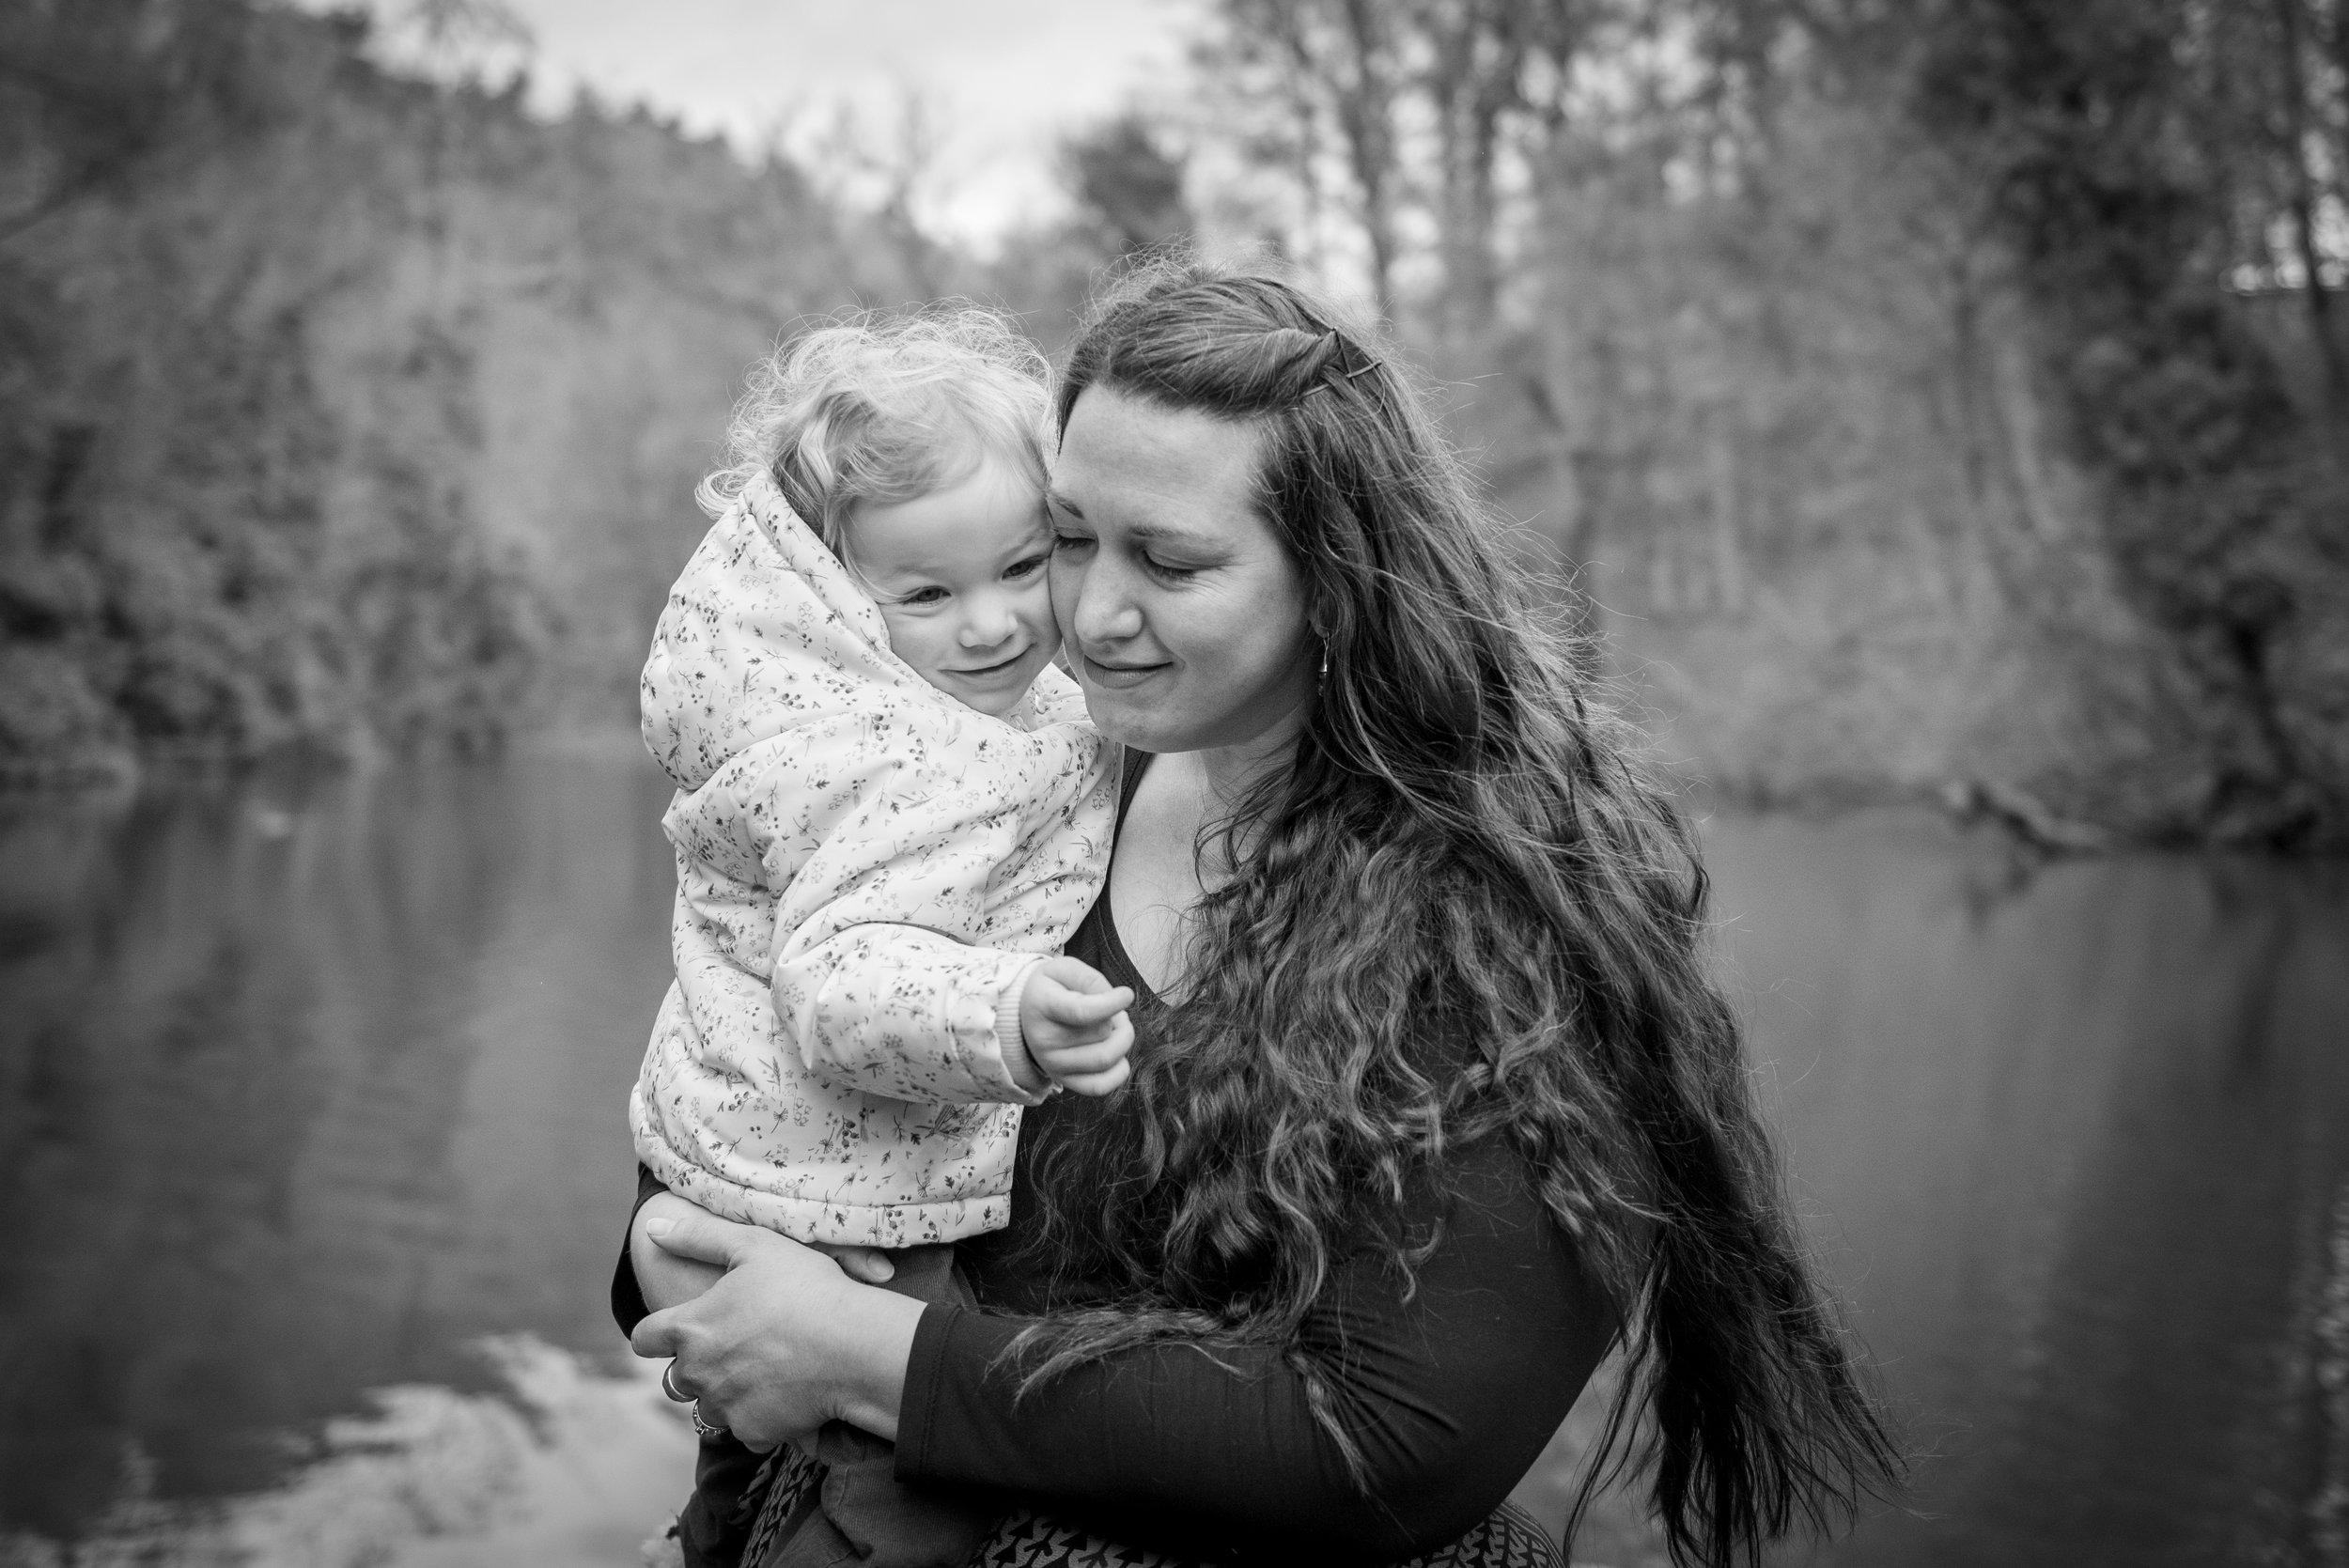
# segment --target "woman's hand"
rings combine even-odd
[[[673,1192],[659,1192],[641,1203],[629,1231],[630,1260],[646,1307],[654,1312],[684,1304],[709,1290],[724,1276],[723,1268],[672,1252],[652,1242],[648,1226],[654,1221],[710,1218],[708,1211]]]
[[[822,1253],[781,1235],[707,1216],[645,1221],[646,1234],[664,1251],[724,1268],[724,1276],[698,1298],[644,1318],[630,1339],[636,1355],[649,1358],[675,1358],[674,1384],[699,1401],[702,1417],[762,1452],[786,1441],[809,1438],[826,1421],[840,1420],[894,1441],[907,1365],[923,1302],[857,1283]]]

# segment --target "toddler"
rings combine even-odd
[[[1115,774],[1072,682],[1050,662],[1060,639],[1049,598],[1040,435],[1047,409],[1040,357],[998,317],[967,308],[817,330],[755,370],[729,438],[735,467],[710,476],[696,496],[717,520],[670,594],[642,680],[644,737],[679,788],[662,824],[677,853],[675,969],[629,1110],[640,1160],[669,1190],[647,1212],[708,1211],[824,1248],[858,1277],[932,1300],[957,1295],[950,1243],[1003,1225],[1020,1109],[1056,1088],[1107,1094],[1126,1078],[1131,994],[1058,951],[1101,888],[1113,818]],[[991,1522],[896,1485],[890,1445],[835,1422],[817,1440],[822,1498],[781,1560],[794,1567],[856,1558],[877,1568],[927,1568],[964,1560]],[[705,1437],[694,1494],[677,1530],[687,1563],[739,1551],[758,1457],[723,1434]],[[630,1254],[648,1304],[659,1309],[700,1294],[720,1272],[639,1241]]]

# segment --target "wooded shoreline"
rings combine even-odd
[[[1562,579],[1664,763],[1747,801],[1938,801],[2053,852],[2157,843],[2321,852],[2349,841],[2349,0],[2212,12],[2181,0],[1934,0],[1896,24],[1865,7],[1755,0],[1219,2],[1182,111],[1158,104],[1070,137],[1070,214],[1042,219],[982,259],[922,227],[916,166],[896,167],[878,207],[779,153],[754,163],[646,113],[583,101],[553,122],[527,113],[520,82],[419,81],[385,68],[365,20],[245,0],[84,0],[14,8],[0,22],[0,789],[102,788],[292,751],[348,758],[497,748],[506,737],[628,712],[646,629],[703,522],[689,500],[745,365],[799,318],[957,293],[1006,303],[1054,346],[1101,268],[1168,240],[1269,243],[1369,301],[1424,375],[1538,570]]]

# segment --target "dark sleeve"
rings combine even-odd
[[[610,1298],[613,1314],[623,1334],[631,1336],[637,1324],[649,1313],[633,1268],[628,1239],[636,1213],[650,1197],[668,1189],[641,1163],[637,1169],[637,1193],[623,1229],[622,1242],[611,1286]]]
[[[1496,1137],[1463,1158],[1451,1201],[1423,1200],[1412,1219],[1446,1216],[1445,1238],[1408,1295],[1389,1265],[1368,1253],[1345,1263],[1304,1324],[1303,1343],[1364,1458],[1367,1482],[1357,1484],[1328,1432],[1309,1412],[1302,1377],[1272,1351],[1207,1354],[1186,1346],[1155,1345],[1110,1355],[1015,1402],[1015,1374],[997,1359],[1022,1322],[935,1304],[924,1312],[911,1353],[898,1434],[900,1479],[1006,1490],[1127,1545],[1221,1560],[1355,1563],[1408,1560],[1455,1539],[1495,1509],[1539,1454],[1614,1336],[1616,1316],[1532,1190],[1518,1158]]]

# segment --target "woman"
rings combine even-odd
[[[1656,1508],[1679,1558],[1723,1564],[1893,1480],[1899,1467],[1780,1204],[1773,1157],[1750,1102],[1734,1016],[1704,972],[1702,875],[1690,832],[1588,695],[1573,649],[1538,627],[1461,472],[1392,362],[1313,296],[1277,276],[1171,262],[1127,279],[1095,309],[1059,388],[1052,590],[1068,656],[1100,730],[1130,750],[1109,888],[1068,949],[1138,994],[1134,1079],[1122,1095],[1029,1112],[1010,1229],[962,1248],[980,1312],[931,1306],[853,1282],[827,1259],[770,1234],[707,1220],[667,1225],[660,1245],[732,1270],[702,1299],[634,1325],[638,1354],[665,1358],[704,1415],[763,1448],[839,1419],[897,1442],[900,1480],[988,1490],[1137,1547],[1215,1560],[1393,1561],[1434,1551],[1479,1526],[1531,1464],[1619,1331],[1633,1358],[1616,1421],[1645,1408]]]

